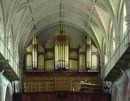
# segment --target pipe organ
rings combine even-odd
[[[66,34],[64,30],[60,30],[60,32],[59,32],[43,45],[41,44],[39,44],[38,37],[34,36],[32,40],[26,49],[25,58],[26,61],[25,62],[27,72],[28,70],[47,71],[53,71],[61,69],[69,71],[98,71],[99,69],[99,56],[97,48],[92,39],[88,36],[86,36],[86,39],[83,45],[80,45],[74,46],[70,44],[74,42],[72,41],[70,36]]]
[[[26,68],[25,77],[27,79],[23,79],[24,81],[23,88],[25,92],[33,92],[54,91],[76,91],[97,92],[101,92],[101,79],[98,75],[99,63],[99,59],[97,47],[89,36],[86,36],[86,38],[83,45],[79,44],[75,45],[74,42],[70,36],[66,34],[64,30],[60,30],[60,31],[44,44],[41,44],[37,36],[34,36],[30,43],[26,49],[25,58],[25,64]]]

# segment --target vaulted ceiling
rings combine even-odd
[[[118,24],[118,17],[120,14],[120,10],[122,7],[124,0],[1,0],[2,7],[3,11],[3,17],[5,29],[4,29],[6,33],[11,33],[12,35],[13,41],[15,45],[19,50],[19,52],[22,52],[25,48],[33,36],[35,34],[40,35],[39,39],[44,42],[52,35],[56,33],[59,27],[59,23],[62,22],[64,25],[67,33],[74,36],[75,38],[79,43],[82,42],[84,36],[89,35],[90,35],[92,39],[93,39],[100,51],[103,49],[103,44],[107,44],[109,40],[110,36],[109,32],[111,23],[115,26],[119,25]]]

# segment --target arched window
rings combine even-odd
[[[2,37],[2,28],[1,21],[1,17],[0,19],[0,37]]]
[[[5,38],[6,46],[7,48],[6,53],[6,57],[9,61],[10,59],[10,53],[11,55],[13,51],[12,44],[11,33],[10,31],[6,37]]]
[[[106,56],[108,59],[109,55],[111,55],[109,56],[113,55],[114,51],[115,53],[116,46],[117,36],[116,38],[115,28],[112,21],[111,21],[110,25],[110,29],[108,30],[110,30],[110,34],[111,36],[109,45],[111,46],[106,46],[110,48],[111,49],[106,50],[107,52],[106,51]]]
[[[116,36],[114,27],[113,26],[112,33],[112,52],[114,52],[116,48]]]
[[[123,99],[124,101],[128,101],[129,95],[129,89],[130,91],[129,84],[129,77],[127,75],[126,78],[124,78],[122,85],[123,91],[122,89],[123,95]]]
[[[0,46],[2,46],[1,44],[2,40],[1,42],[2,36],[2,31],[1,24],[1,20],[0,22]],[[2,49],[4,48],[2,47],[1,47]]]
[[[104,59],[105,57],[105,64],[107,64],[109,60],[110,56],[110,51],[109,53],[107,48],[106,47],[105,55]]]
[[[113,86],[112,95],[112,101],[119,101],[119,92],[117,86],[115,86],[114,88]]]
[[[7,87],[6,92],[5,101],[12,101],[12,95],[11,94],[10,89],[11,88]]]
[[[127,15],[126,8],[126,4],[124,2],[123,9],[123,33],[124,35],[127,29],[126,16]]]
[[[0,36],[3,41],[4,36],[2,23],[2,19],[0,15]]]
[[[8,43],[8,48],[11,54],[13,52],[12,48],[13,50],[12,45],[12,40],[11,33],[9,31],[9,36],[7,37]]]
[[[107,64],[108,60],[106,54],[105,57],[105,66]]]

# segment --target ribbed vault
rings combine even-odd
[[[75,40],[77,40],[81,43],[83,38],[81,37],[88,35],[90,35],[96,44],[101,54],[104,50],[104,46],[108,45],[111,40],[111,36],[112,36],[110,31],[112,27],[110,26],[114,26],[116,34],[117,33],[119,33],[119,27],[120,29],[119,23],[122,19],[120,17],[122,13],[123,5],[125,2],[125,0],[1,0],[2,7],[3,11],[4,24],[5,28],[4,30],[7,36],[8,36],[8,32],[12,34],[13,43],[17,50],[18,49],[19,49],[19,53],[22,53],[34,34],[40,35],[40,40],[44,42],[54,33],[58,30],[59,24],[61,21],[65,27],[67,33],[74,35],[75,35]],[[76,34],[73,33],[78,33]]]

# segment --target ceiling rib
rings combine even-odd
[[[29,9],[32,17],[32,21],[34,25],[34,29],[36,30],[36,26],[35,22],[32,11],[31,7],[29,2],[31,1],[29,0],[28,1]]]
[[[93,5],[91,9],[91,13],[89,17],[89,22],[88,20],[87,28],[89,28],[92,17],[92,14],[94,10],[94,6],[95,6],[97,0],[94,0]]]

